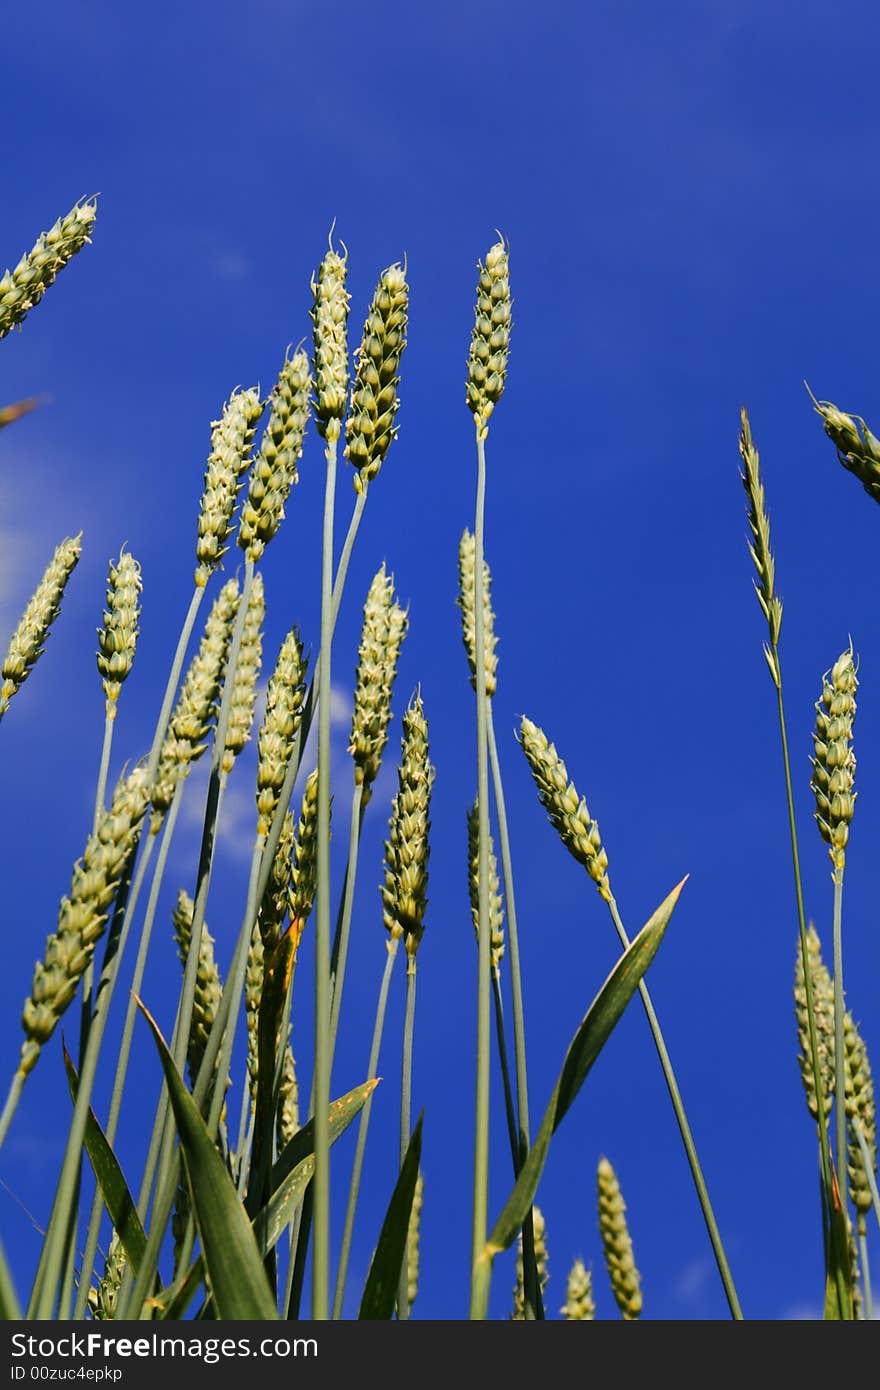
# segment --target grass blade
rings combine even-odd
[[[623,1013],[657,951],[685,881],[681,881],[661,904],[619,960],[588,1011],[570,1045],[540,1128],[511,1193],[478,1259],[474,1273],[474,1282],[479,1294],[476,1316],[486,1317],[492,1265],[495,1256],[513,1243],[533,1202],[553,1135],[571,1106],[601,1050]]]
[[[160,1056],[189,1179],[196,1219],[218,1317],[233,1320],[276,1320],[278,1316],[252,1227],[229,1174],[192,1097],[188,1091],[153,1018],[141,1003],[141,1008],[153,1033]]]
[[[122,1170],[93,1110],[89,1108],[84,1142],[103,1200],[133,1272],[137,1274],[146,1244],[146,1236],[133,1199],[124,1177]],[[79,1081],[77,1071],[65,1045],[63,1050],[65,1066],[72,1100],[76,1102]]]
[[[390,1320],[393,1316],[401,1268],[406,1248],[412,1204],[420,1165],[423,1113],[415,1126],[386,1214],[367,1277],[358,1316],[358,1320]]]

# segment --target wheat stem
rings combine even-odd
[[[490,1041],[491,1019],[489,889],[488,755],[487,746],[488,698],[484,680],[480,678],[485,667],[484,644],[484,524],[486,484],[485,443],[478,422],[477,435],[477,456],[478,464],[475,518],[475,632],[477,755],[477,796],[479,811],[479,907],[477,1061],[472,1233],[472,1272],[477,1269],[478,1258],[486,1241],[488,1209]],[[477,1289],[472,1273],[470,1318],[478,1317]]]
[[[314,1233],[312,1283],[312,1318],[322,1321],[328,1317],[329,1293],[329,1228],[330,1206],[329,1139],[330,1069],[330,862],[329,855],[330,821],[330,720],[333,560],[333,539],[337,438],[330,435],[326,450],[327,469],[325,493],[322,557],[321,640],[319,659],[320,687],[325,692],[318,711],[318,808],[317,833],[317,891],[315,945],[315,1032],[314,1077],[315,1170],[312,1184],[314,1191]]]
[[[417,955],[408,952],[407,965],[407,984],[402,1056],[400,1127],[400,1161],[401,1169],[406,1155],[411,1135],[412,1080],[413,1043],[416,988]],[[409,1274],[408,1249],[405,1245],[401,1266],[397,1304],[398,1320],[409,1320]]]
[[[337,1039],[355,889],[360,832],[363,817],[362,802],[364,788],[362,783],[356,783],[354,787],[351,810],[349,846],[342,898],[335,933],[331,957],[330,974],[332,998],[330,1016],[330,1050],[329,1065],[331,1073]]]
[[[333,1319],[340,1320],[342,1314],[354,1223],[358,1199],[373,1096],[371,1093],[361,1112],[337,1273],[333,1307]],[[376,1075],[379,1059],[391,976],[398,951],[399,938],[393,936],[386,944],[387,955],[380,987],[366,1077],[370,1079]]]
[[[203,586],[196,585],[179,636],[161,705],[146,769],[148,785],[152,786],[158,766],[159,758],[170,718],[173,703],[186,653],[205,590]]]
[[[493,784],[507,916],[517,1108],[519,1131],[519,1155],[514,1165],[517,1175],[530,1147],[530,1125],[523,997],[517,916],[509,832],[503,783],[494,727],[494,708],[491,700],[488,706],[487,736],[490,765]],[[534,1251],[533,1215],[530,1209],[523,1230],[524,1286],[526,1319],[544,1316]]]
[[[843,870],[834,873],[833,927],[834,1055],[836,1100],[835,1111],[835,1148],[838,1179],[841,1188],[846,1180],[847,1166],[846,1129],[846,1111],[845,1098],[846,1092],[844,1032],[845,1008],[843,981],[842,921]]]

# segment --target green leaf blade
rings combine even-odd
[[[423,1114],[421,1115],[412,1134],[386,1214],[364,1287],[358,1320],[391,1320],[393,1314],[409,1228],[411,1209],[420,1165]]]
[[[217,1316],[229,1320],[278,1320],[278,1313],[252,1227],[230,1176],[193,1098],[187,1089],[155,1021],[141,1003],[141,1008],[153,1033],[165,1075],[184,1160],[189,1178],[194,1210]]]

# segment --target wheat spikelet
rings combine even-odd
[[[772,677],[777,688],[781,688],[781,675],[777,650],[782,622],[782,601],[775,593],[775,564],[770,542],[770,526],[760,472],[759,453],[753,442],[747,410],[743,408],[741,412],[741,429],[739,445],[743,468],[741,476],[748,500],[747,516],[751,535],[749,551],[757,573],[755,587],[758,600],[768,624],[770,640],[763,648]]]
[[[479,436],[484,438],[488,430],[489,417],[503,393],[508,365],[512,302],[510,294],[508,250],[502,240],[490,247],[485,262],[478,262],[479,273],[475,312],[475,321],[469,352],[466,397],[468,406],[473,414]]]
[[[822,838],[828,843],[836,880],[843,872],[850,823],[853,817],[856,794],[853,790],[855,759],[851,744],[856,706],[855,694],[858,682],[851,645],[836,661],[831,671],[824,676],[822,694],[816,705],[817,717],[813,738],[815,755],[811,760],[813,771],[811,783],[816,801],[815,816]]]
[[[198,963],[191,1021],[187,1047],[187,1062],[191,1083],[195,1083],[222,998],[222,983],[214,955],[214,941],[205,924],[202,929],[198,950]],[[180,962],[185,969],[190,947],[194,907],[193,901],[185,890],[180,888],[172,919]]]
[[[395,602],[393,577],[387,576],[384,563],[373,578],[365,603],[357,671],[349,751],[354,759],[356,784],[362,785],[362,807],[369,801],[373,784],[379,772],[386,744],[391,712],[391,700],[401,645],[408,626],[407,612]]]
[[[22,685],[42,652],[52,624],[58,615],[65,587],[79,559],[81,548],[80,535],[64,540],[57,548],[36,590],[28,602],[10,641],[0,672],[0,719],[6,711],[12,697]]]
[[[157,834],[161,828],[180,778],[188,776],[190,766],[205,752],[212,722],[216,716],[223,683],[231,638],[240,596],[237,580],[231,578],[222,588],[210,611],[198,649],[188,668],[161,748],[155,781],[151,794],[152,807],[151,834]]]
[[[258,835],[268,835],[302,716],[307,664],[303,656],[303,645],[295,625],[284,638],[274,670],[268,684],[265,716],[258,734],[258,764],[257,789]]]
[[[569,781],[566,766],[540,728],[523,716],[518,738],[529,764],[541,801],[566,848],[585,868],[597,886],[600,894],[606,901],[611,902],[607,855],[602,845],[598,824],[590,815],[584,797],[579,798],[574,784]]]
[[[597,1172],[599,1227],[612,1291],[623,1318],[627,1320],[637,1320],[643,1308],[639,1274],[634,1261],[632,1246],[625,1215],[626,1207],[615,1172],[607,1159],[601,1158]]]
[[[533,1218],[535,1263],[539,1289],[542,1296],[549,1279],[545,1221],[539,1206],[534,1206],[532,1210]],[[512,1320],[525,1320],[524,1268],[523,1259],[523,1240],[521,1231],[518,1240],[516,1268],[516,1285],[514,1291],[514,1309],[511,1316]]]
[[[108,914],[137,841],[138,830],[147,805],[148,793],[144,771],[138,768],[117,785],[110,807],[100,818],[95,832],[88,837],[83,858],[74,865],[70,894],[61,900],[57,929],[48,937],[43,961],[35,966],[31,994],[24,1006],[22,1024],[25,1035],[18,1071],[25,1077],[34,1067],[42,1050],[76,993],[78,985],[107,923]]]
[[[279,1091],[276,1127],[277,1146],[280,1153],[299,1130],[299,1096],[295,1062],[292,1050],[288,1042],[284,1049]]]
[[[88,1306],[92,1320],[115,1320],[118,1297],[126,1264],[125,1250],[117,1233],[114,1229],[111,1239],[102,1277],[97,1286],[90,1289],[88,1296]]]
[[[338,440],[345,409],[348,381],[347,323],[350,297],[346,289],[347,251],[341,257],[333,248],[331,239],[328,251],[311,283],[313,302],[311,313],[313,324],[315,394],[314,411],[319,435],[328,440]]]
[[[252,931],[246,963],[245,994],[247,1032],[247,1070],[250,1081],[251,1095],[255,1096],[257,1087],[259,1054],[259,1013],[263,990],[265,969],[265,957],[264,948],[258,925],[255,924]]]
[[[812,398],[815,410],[820,415],[825,432],[835,445],[840,463],[857,477],[868,494],[876,501],[880,501],[880,441],[872,433],[863,419],[840,411],[830,402],[820,402]]]
[[[307,779],[304,789],[294,851],[289,894],[289,910],[292,923],[296,923],[298,931],[302,932],[313,907],[317,889],[317,800],[318,778],[317,770],[313,770]]]
[[[490,833],[488,845],[490,950],[492,971],[498,974],[505,948],[503,926],[503,904],[494,846]],[[479,940],[479,802],[474,802],[468,813],[468,882],[471,913],[476,935]]]
[[[860,1232],[864,1234],[865,1218],[872,1206],[871,1187],[864,1156],[855,1132],[857,1126],[865,1141],[874,1175],[877,1171],[877,1145],[875,1100],[872,1073],[865,1043],[851,1014],[847,1011],[844,1022],[845,1099],[849,1138],[848,1149],[848,1167],[850,1199],[856,1211]]]
[[[582,1260],[576,1258],[567,1278],[566,1301],[560,1312],[565,1320],[595,1320],[595,1305],[593,1297],[591,1271],[586,1268]]]
[[[462,635],[470,671],[472,688],[476,689],[475,537],[465,528],[459,544],[459,592],[457,603],[461,611]],[[483,568],[484,664],[486,694],[491,698],[495,693],[497,686],[497,639],[494,628],[494,614],[491,602],[491,572],[484,558]]]
[[[420,1260],[420,1238],[421,1216],[424,1198],[424,1178],[420,1167],[414,1191],[407,1236],[407,1304],[410,1311],[416,1299],[418,1291]]]
[[[251,460],[251,448],[257,424],[264,409],[257,387],[234,391],[224,407],[220,420],[212,422],[212,447],[207,462],[198,523],[195,581],[197,586],[204,587],[220,563],[228,548],[227,542],[233,528],[233,516],[240,491]]]
[[[139,610],[138,599],[142,589],[141,566],[131,554],[122,549],[117,565],[110,561],[107,594],[102,627],[98,629],[99,645],[97,663],[109,709],[113,713],[123,683],[131,671],[137,642]]]
[[[830,974],[822,959],[820,939],[812,921],[807,930],[807,959],[812,990],[818,1054],[823,1096],[823,1107],[826,1118],[830,1114],[835,1086],[834,1065],[834,1016],[833,987]],[[800,1049],[798,1060],[808,1107],[813,1118],[818,1122],[818,1103],[812,1066],[806,992],[802,953],[799,945],[796,953],[794,994],[797,1029]]]
[[[346,429],[345,455],[357,470],[354,481],[356,491],[360,492],[378,473],[397,431],[394,421],[400,404],[397,393],[401,358],[405,346],[409,291],[403,268],[396,264],[384,270],[379,280],[365,324],[361,343],[356,356],[355,374]]]
[[[270,951],[278,942],[282,934],[284,920],[287,913],[293,866],[292,860],[295,838],[293,814],[288,811],[283,820],[277,847],[258,916],[258,925],[264,948]]]
[[[435,772],[428,759],[428,727],[420,694],[416,694],[403,716],[402,758],[398,771],[398,790],[394,800],[390,822],[389,838],[385,843],[384,885],[382,891],[384,924],[394,940],[404,936],[408,955],[415,956],[422,936],[427,898],[431,791]]]
[[[90,240],[90,235],[96,216],[96,200],[90,199],[79,202],[46,233],[41,234],[31,250],[23,256],[14,270],[5,272],[0,280],[0,339],[6,336],[40,300],[60,271]]]
[[[284,505],[292,488],[298,481],[297,464],[302,454],[305,430],[308,420],[311,380],[307,355],[297,350],[292,358],[286,358],[270,400],[270,414],[251,473],[247,494],[242,509],[238,541],[247,558],[257,562],[285,516]]]
[[[253,577],[237,663],[234,675],[229,719],[222,763],[223,776],[228,777],[236,758],[242,751],[250,738],[254,717],[256,690],[262,659],[262,627],[265,615],[265,596],[262,576],[257,572]]]

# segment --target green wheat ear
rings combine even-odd
[[[595,1305],[593,1296],[591,1271],[586,1268],[582,1260],[576,1259],[567,1278],[566,1301],[560,1312],[565,1320],[595,1320]]]
[[[51,626],[59,614],[63,594],[68,581],[79,559],[81,550],[81,534],[75,537],[65,539],[57,548],[36,590],[27,604],[10,641],[0,672],[0,719],[6,711],[13,696],[21,687],[44,649]]]
[[[601,1158],[597,1171],[599,1227],[612,1291],[624,1320],[636,1320],[642,1311],[641,1279],[634,1260],[632,1244],[626,1220],[626,1207],[614,1169],[607,1159]]]
[[[474,323],[469,354],[466,399],[475,420],[478,435],[484,438],[488,430],[489,417],[503,394],[508,366],[512,300],[510,294],[508,248],[502,240],[490,248],[485,261],[477,263],[479,272]]]
[[[234,391],[225,405],[220,420],[212,422],[212,447],[207,462],[198,523],[195,581],[196,587],[204,587],[226,553],[233,526],[233,517],[241,488],[251,460],[251,450],[257,424],[264,410],[257,387]]]
[[[40,300],[63,267],[89,242],[97,210],[96,199],[87,199],[79,202],[47,232],[42,234],[30,251],[23,256],[14,270],[5,272],[0,279],[0,339],[6,336]]]
[[[408,1281],[407,1294],[408,1308],[411,1310],[418,1293],[420,1265],[420,1242],[421,1216],[424,1199],[424,1181],[421,1169],[419,1169],[414,1192],[407,1237],[407,1277]]]
[[[472,688],[476,689],[476,626],[475,539],[473,533],[465,528],[459,544],[459,594],[456,602],[461,611],[462,635],[470,671]],[[494,613],[491,601],[491,573],[488,563],[483,559],[483,597],[484,665],[486,693],[489,697],[494,696],[497,686],[497,639],[494,628]]]
[[[306,426],[308,421],[311,384],[308,359],[304,351],[297,351],[292,358],[286,357],[270,399],[269,418],[252,468],[247,495],[243,503],[238,541],[247,559],[257,562],[276,533],[285,514],[284,506],[291,490],[298,480],[297,464],[302,454]]]
[[[25,1035],[18,1072],[24,1077],[34,1068],[41,1052],[71,1002],[107,924],[109,913],[138,837],[139,827],[147,806],[148,792],[145,772],[138,767],[125,779],[119,781],[109,809],[99,819],[96,831],[89,836],[82,859],[74,867],[70,894],[61,900],[57,929],[47,939],[44,960],[36,964],[30,996],[25,1003],[22,1024]]]
[[[504,920],[503,903],[493,841],[490,833],[488,847],[488,886],[490,941],[490,957],[492,970],[498,974],[505,947],[503,924]],[[475,801],[468,812],[468,884],[471,913],[476,934],[479,941],[479,806]]]
[[[822,838],[828,843],[836,880],[844,871],[846,846],[857,794],[853,790],[855,759],[851,744],[856,707],[857,669],[851,644],[841,655],[823,679],[822,695],[816,705],[817,718],[814,739],[813,775],[811,781],[816,803],[815,816]]]
[[[818,1050],[823,1096],[823,1106],[826,1117],[830,1114],[835,1086],[834,1067],[834,1016],[833,987],[830,974],[822,959],[820,940],[814,924],[810,922],[806,936],[808,966],[812,988]],[[798,1061],[809,1111],[818,1122],[818,1103],[811,1059],[807,999],[801,948],[797,947],[795,965],[794,1001],[799,1045]]]
[[[518,737],[533,775],[540,799],[565,846],[577,861],[581,863],[596,884],[600,894],[607,903],[611,901],[607,856],[603,847],[598,824],[590,815],[585,799],[579,796],[573,783],[569,779],[565,764],[542,730],[523,715]]]
[[[98,629],[99,645],[97,664],[108,706],[114,715],[121,688],[132,668],[138,635],[139,597],[142,589],[141,568],[136,559],[123,549],[116,564],[110,562],[106,602],[102,627]]]
[[[117,1232],[113,1230],[102,1277],[96,1288],[89,1289],[88,1305],[92,1320],[115,1320],[118,1297],[126,1264],[125,1251]]]
[[[396,263],[384,271],[379,280],[366,321],[355,365],[355,375],[346,427],[345,455],[356,469],[354,484],[358,493],[377,476],[391,443],[397,434],[395,419],[399,406],[398,392],[400,363],[406,342],[409,290],[403,268]]]
[[[848,1169],[850,1198],[856,1211],[860,1234],[865,1233],[865,1217],[872,1207],[871,1176],[877,1177],[877,1156],[876,1109],[872,1073],[865,1043],[851,1014],[847,1012],[844,1022],[844,1039],[846,1110],[849,1134],[848,1155]],[[870,1161],[871,1175],[856,1133],[857,1127],[865,1142]]]
[[[349,751],[355,763],[355,784],[363,787],[361,803],[364,808],[368,802],[379,770],[386,745],[391,714],[391,701],[401,645],[408,627],[407,613],[395,600],[393,576],[387,575],[384,562],[371,582],[364,608],[362,631],[359,650]]]
[[[435,771],[429,761],[428,728],[421,698],[417,693],[403,715],[402,757],[398,772],[398,790],[393,803],[388,839],[385,844],[385,881],[382,890],[384,924],[393,939],[404,936],[407,953],[415,956],[423,933],[427,898],[431,793]]]
[[[198,962],[192,1016],[187,1046],[187,1063],[191,1081],[195,1082],[222,999],[222,983],[214,955],[214,941],[205,924],[202,929],[198,952]],[[193,900],[185,890],[180,889],[173,915],[174,935],[181,964],[185,968],[190,946],[194,908]]]
[[[340,256],[333,248],[331,239],[328,251],[311,283],[313,298],[312,310],[314,355],[314,412],[319,434],[326,440],[338,440],[345,409],[348,381],[347,323],[350,297],[346,289],[347,252]]]
[[[880,443],[860,416],[845,414],[830,402],[816,400],[810,392],[814,407],[821,418],[825,432],[835,446],[840,463],[861,482],[866,492],[876,501],[880,501]]]

